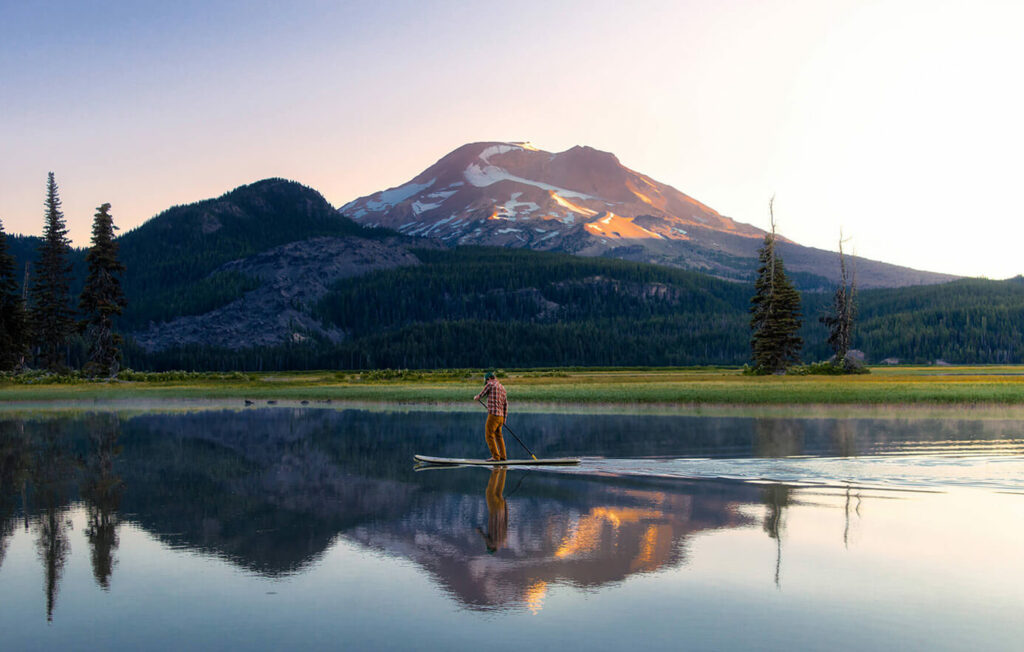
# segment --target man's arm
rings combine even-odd
[[[487,384],[481,392],[474,397],[474,400],[479,400],[483,397],[487,396],[490,392],[491,388],[491,384]]]

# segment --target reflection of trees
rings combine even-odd
[[[24,430],[24,423],[20,421],[0,421],[0,566],[2,566],[6,553],[9,538],[14,532],[17,507],[17,497],[24,489],[30,463],[30,453]]]
[[[853,494],[851,487],[848,485],[845,492],[845,505],[844,509],[845,515],[845,521],[843,537],[844,547],[848,548],[850,528],[851,524],[850,520],[851,508],[860,518],[861,496],[860,490]],[[855,505],[852,504],[852,498],[856,499]]]
[[[833,446],[838,455],[842,457],[854,457],[858,455],[857,437],[852,421],[845,419],[840,419],[835,421],[832,432]]]
[[[759,457],[785,457],[802,454],[804,450],[804,435],[806,424],[796,419],[760,418],[756,420],[754,450],[755,455]]]
[[[790,504],[791,487],[779,484],[765,488],[763,494],[763,501],[767,508],[763,528],[770,538],[775,539],[777,552],[774,579],[776,586],[780,586],[781,570],[782,536],[784,525],[784,508]]]
[[[791,419],[764,418],[756,420],[755,449],[756,454],[762,457],[785,457],[802,454],[804,450],[804,433],[806,426],[805,422]],[[771,485],[763,491],[763,501],[767,508],[763,526],[764,531],[776,542],[776,561],[774,579],[776,586],[780,586],[781,570],[782,537],[784,509],[790,502],[790,488],[784,485]]]
[[[81,495],[86,503],[88,521],[86,533],[91,549],[91,558],[94,577],[101,588],[109,591],[110,577],[115,563],[113,554],[118,545],[117,529],[119,524],[118,512],[123,486],[122,479],[113,472],[114,459],[122,452],[117,440],[120,434],[120,422],[115,414],[102,414],[88,420],[90,444],[89,451],[85,461]]]
[[[37,432],[32,468],[32,482],[35,502],[40,513],[36,519],[37,537],[36,541],[37,553],[44,567],[47,608],[47,619],[52,621],[59,585],[70,551],[70,544],[67,531],[71,526],[68,517],[70,486],[75,470],[75,464],[69,448],[67,439],[60,430],[58,422],[44,421],[33,424]]]
[[[280,409],[244,412],[206,412],[176,415],[146,415],[122,423],[120,469],[126,487],[120,505],[122,513],[131,513],[133,520],[148,531],[176,533],[156,536],[170,545],[210,552],[258,573],[273,577],[301,571],[323,554],[342,531],[365,521],[405,513],[417,487],[391,478],[411,474],[411,456],[398,456],[394,448],[403,441],[397,431],[392,439],[387,430],[362,432],[349,427],[343,411]]]

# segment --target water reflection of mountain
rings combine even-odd
[[[466,468],[434,472],[457,475],[461,482],[478,485],[477,493],[438,492],[429,502],[402,519],[373,522],[359,526],[347,535],[369,547],[412,559],[422,566],[461,604],[477,610],[520,604],[537,611],[550,584],[562,583],[587,589],[624,580],[632,574],[674,567],[684,563],[687,538],[700,531],[745,525],[751,521],[735,507],[758,496],[752,487],[728,483],[668,484],[510,472],[509,492],[522,480],[519,491],[507,498],[509,513],[508,539],[500,549],[491,553],[475,528],[488,522],[488,507],[485,501],[486,470]]]
[[[591,587],[686,563],[687,542],[697,533],[752,524],[748,505],[764,505],[764,532],[781,546],[783,512],[791,499],[771,490],[735,483],[662,481],[510,471],[502,495],[508,508],[507,531],[493,554],[476,528],[488,529],[488,470],[473,468],[414,474],[410,460],[416,451],[455,456],[484,452],[479,414],[278,408],[180,414],[151,414],[125,419],[111,415],[0,421],[0,565],[19,518],[30,528],[46,576],[47,612],[52,614],[69,551],[66,524],[70,507],[79,500],[86,509],[88,550],[95,580],[104,589],[116,584],[119,525],[129,520],[171,546],[219,556],[249,571],[270,577],[300,572],[322,556],[339,536],[376,550],[413,559],[460,602],[473,608],[497,608],[519,603],[536,609],[552,582]],[[698,417],[598,415],[514,415],[514,428],[547,455],[588,454],[612,457],[850,455],[919,448],[948,440],[991,441],[1017,436],[1019,421],[922,422],[886,420],[703,419]]]

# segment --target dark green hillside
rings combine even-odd
[[[339,283],[319,304],[317,315],[361,340],[343,347],[334,358],[337,364],[361,367],[416,367],[496,365],[513,358],[517,366],[588,365],[699,364],[707,360],[741,362],[747,339],[745,310],[749,292],[745,286],[682,270],[619,260],[495,248],[470,247],[416,252],[425,265],[378,272]]]
[[[318,192],[298,183],[281,179],[268,179],[234,189],[220,197],[169,209],[119,238],[122,259],[127,269],[124,285],[129,304],[121,323],[125,330],[133,330],[180,315],[199,314],[228,303],[256,285],[254,281],[233,276],[199,282],[222,264],[287,243],[320,236],[346,236],[379,237],[385,231],[367,229],[339,215]]]
[[[749,298],[745,287],[694,272],[614,259],[589,258],[519,249],[462,247],[451,250],[416,250],[416,254],[426,265],[378,272],[339,283],[318,305],[317,316],[358,336],[421,322],[472,320],[556,323],[606,318],[626,318],[637,321],[659,316],[734,314],[738,308],[742,310]]]
[[[352,334],[355,340],[324,361],[341,367],[629,365],[741,364],[749,360],[749,285],[722,281],[694,272],[611,259],[592,259],[522,250],[463,248],[453,250],[417,252],[426,265],[381,272],[341,283],[319,304],[318,315]],[[964,279],[944,284],[860,291],[853,343],[873,363],[892,357],[908,363],[1024,363],[1024,278],[1002,281]],[[830,293],[802,293],[804,362],[829,359],[825,328],[819,321],[831,298]]]
[[[320,343],[241,351],[211,350],[200,347],[149,354],[132,351],[130,364],[138,368],[185,368],[204,369],[403,368],[743,364],[749,360],[749,303],[753,287],[678,269],[620,260],[497,248],[464,247],[451,250],[417,250],[423,265],[381,271],[337,283],[315,308],[316,316],[351,335],[339,345]],[[1024,282],[1014,281],[961,280],[946,284],[860,292],[853,346],[866,353],[870,363],[894,356],[905,362],[1008,363],[1024,361]],[[812,362],[829,358],[825,327],[818,320],[831,299],[828,293],[803,293],[803,361]]]
[[[339,345],[294,346],[250,351],[211,351],[198,348],[147,355],[133,350],[131,365],[158,368],[222,368],[226,369],[511,366],[590,365],[685,365],[709,362],[740,364],[747,359],[749,287],[693,272],[628,261],[498,248],[465,247],[452,250],[417,250],[424,265],[382,271],[339,282],[315,309],[317,317],[350,333],[352,337]]]
[[[123,282],[129,305],[119,323],[124,332],[183,315],[202,314],[226,304],[258,285],[256,280],[234,273],[223,273],[207,278],[219,265],[287,243],[322,236],[357,236],[375,239],[391,233],[382,229],[368,229],[338,214],[318,192],[298,183],[281,179],[268,179],[237,188],[217,198],[171,208],[118,238],[120,257],[126,268]],[[40,238],[32,236],[10,236],[9,244],[19,270],[19,283],[26,261],[35,261]],[[72,249],[73,275],[71,293],[77,297],[84,281],[86,249]],[[114,221],[117,225],[117,212],[114,206]]]
[[[889,357],[899,358],[902,362],[928,362],[940,359],[953,363],[1019,363],[1024,361],[1024,282],[1019,277],[1004,281],[966,279],[938,285],[867,291],[860,293],[859,319],[854,340],[855,346],[867,352],[870,360],[876,361]]]

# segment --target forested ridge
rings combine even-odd
[[[927,362],[939,359],[954,363],[1024,363],[1024,279],[1016,277],[1005,281],[977,279],[964,279],[940,285],[866,291],[859,295],[859,322],[855,329],[854,346],[868,352],[871,360],[877,361],[889,357],[899,358],[902,362]]]
[[[469,247],[446,250],[415,250],[423,265],[376,272],[337,283],[313,310],[317,316],[351,335],[339,345],[323,342],[239,351],[213,350],[197,347],[137,356],[142,366],[228,369],[311,368],[424,368],[481,366],[560,366],[742,364],[750,360],[749,311],[752,284],[728,282],[695,272],[619,260],[497,248]],[[904,362],[1004,363],[1024,361],[1024,282],[971,279],[939,285],[859,292],[860,316],[854,328],[853,348],[864,351],[872,363],[894,356]],[[830,357],[826,329],[818,320],[830,301],[829,293],[803,293],[803,361],[818,361]]]
[[[267,179],[231,190],[221,197],[171,208],[119,238],[123,261],[127,269],[124,280],[129,303],[121,325],[127,330],[142,328],[150,322],[165,321],[176,316],[203,313],[232,301],[258,284],[237,274],[224,274],[217,278],[205,278],[224,263],[252,255],[282,244],[322,236],[344,236],[377,237],[383,232],[365,228],[339,215],[318,192],[300,184],[282,179]]]

